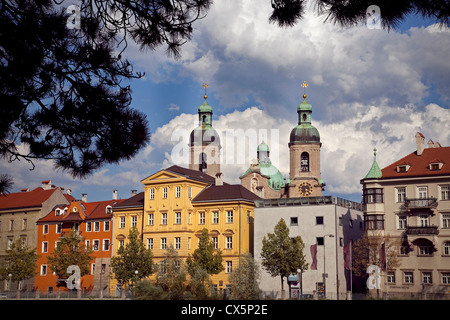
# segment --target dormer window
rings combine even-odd
[[[408,172],[408,171],[410,167],[410,165],[406,164],[400,164],[402,165],[397,165],[397,172],[399,173],[403,173]]]
[[[432,171],[440,170],[442,167],[444,163],[442,161],[436,160],[438,161],[434,160],[436,161],[431,161],[429,164],[429,170]]]
[[[112,212],[112,208],[109,204],[106,208],[106,214],[111,214]]]
[[[55,216],[59,216],[61,213],[60,209],[56,209],[55,212]]]

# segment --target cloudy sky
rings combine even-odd
[[[343,28],[323,22],[324,18],[316,15],[313,6],[307,10],[304,19],[293,28],[283,29],[267,21],[271,11],[270,1],[252,0],[241,1],[221,0],[213,5],[206,18],[194,24],[194,37],[182,47],[182,56],[178,61],[166,56],[164,50],[142,52],[136,46],[130,45],[126,53],[137,71],[145,71],[146,77],[132,82],[133,106],[147,114],[152,135],[150,144],[133,159],[115,166],[105,166],[85,180],[74,180],[68,175],[54,170],[51,161],[38,161],[33,172],[27,162],[0,163],[0,171],[10,173],[14,178],[14,191],[38,186],[42,180],[51,179],[54,184],[72,189],[75,196],[81,198],[81,193],[87,193],[89,201],[110,199],[113,189],[118,189],[120,198],[128,198],[132,189],[143,190],[140,180],[163,168],[176,164],[187,166],[183,153],[189,133],[197,124],[197,107],[203,103],[203,83],[208,82],[208,103],[214,108],[213,125],[221,135],[223,151],[222,170],[228,183],[239,183],[239,178],[256,156],[256,145],[263,140],[269,144],[272,152],[272,160],[285,177],[289,172],[289,133],[297,123],[296,107],[302,100],[303,89],[300,85],[304,81],[308,81],[307,100],[313,107],[312,123],[320,132],[322,144],[321,155],[322,177],[327,185],[324,195],[334,194],[355,201],[361,200],[361,186],[358,181],[365,176],[373,161],[373,147],[377,148],[377,161],[382,168],[416,150],[414,134],[420,130],[428,140],[439,141],[442,146],[450,146],[450,76],[450,30],[438,28],[429,21],[411,17],[396,31],[369,29],[365,25],[349,28]],[[247,139],[235,138],[244,132]],[[246,157],[240,156],[243,149]]]

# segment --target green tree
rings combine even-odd
[[[79,235],[73,228],[69,233],[63,236],[52,254],[48,256],[47,261],[51,266],[51,270],[57,275],[59,279],[67,279],[71,274],[67,273],[67,268],[71,265],[77,265],[80,269],[80,277],[90,273],[90,264],[93,258],[93,252],[92,248],[86,246],[85,243],[84,238]]]
[[[225,269],[222,263],[222,255],[221,250],[215,248],[214,242],[209,239],[208,229],[204,228],[201,235],[198,248],[194,251],[193,255],[188,257],[187,261],[188,271],[191,276],[196,272],[198,268],[204,269],[209,275],[221,273]]]
[[[168,295],[168,299],[173,300],[182,300],[184,296],[186,289],[185,285],[187,272],[186,271],[181,258],[180,259],[177,252],[172,245],[166,250],[165,257],[162,263],[163,266],[158,273],[156,279],[156,284],[162,288]]]
[[[188,294],[192,299],[205,300],[209,298],[211,293],[212,281],[210,280],[210,276],[206,270],[197,265],[191,269],[189,273],[190,279],[187,289],[188,289]]]
[[[129,233],[128,238],[128,242],[117,250],[117,255],[111,258],[111,266],[114,277],[122,287],[129,284],[130,281],[136,281],[147,277],[153,273],[153,256],[150,249],[146,249],[141,239],[139,239],[139,232],[136,228],[132,228]],[[122,291],[123,294],[126,291]]]
[[[36,261],[37,257],[36,250],[25,246],[24,239],[19,239],[12,244],[10,249],[6,250],[6,255],[2,264],[0,267],[0,279],[4,280],[7,279],[11,279],[11,281],[15,281],[19,282],[33,277],[36,275],[35,268],[36,270]],[[11,277],[8,276],[11,274]]]
[[[284,298],[284,278],[301,270],[301,272],[306,271],[308,267],[308,263],[306,263],[305,256],[303,253],[304,245],[301,237],[299,236],[292,238],[289,237],[289,230],[283,218],[281,219],[274,228],[274,233],[269,233],[263,238],[261,255],[263,268],[273,277],[280,276],[281,282],[282,298]]]
[[[259,286],[260,272],[259,267],[250,253],[246,253],[246,254],[239,258],[239,264],[237,268],[233,268],[232,272],[229,277],[232,290],[231,291],[231,298],[238,300],[254,300],[259,298],[259,293],[260,291]]]

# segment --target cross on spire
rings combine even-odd
[[[309,85],[306,81],[302,81],[304,82],[301,84],[301,87],[305,88],[304,89],[304,91],[303,98],[306,99],[306,89]]]
[[[205,83],[201,86],[203,87],[205,91],[204,98],[206,101],[207,97],[207,89],[209,86],[210,85],[206,82],[203,82]]]

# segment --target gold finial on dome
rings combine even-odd
[[[204,84],[201,86],[204,87],[205,91],[204,99],[206,100],[207,98],[207,94],[206,93],[208,86],[209,88],[209,83],[208,85],[205,81]]]
[[[307,84],[306,81],[303,81],[303,83],[301,85],[302,88],[303,86],[304,90],[303,98],[306,99],[306,97],[307,97],[305,92],[307,87],[309,86],[308,82]]]

